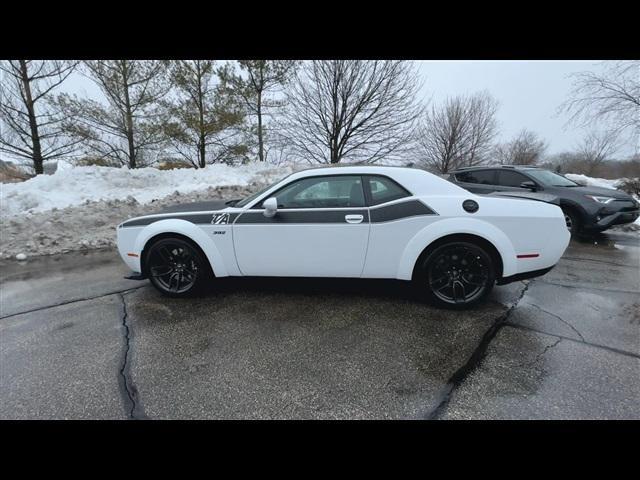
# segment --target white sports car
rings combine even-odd
[[[297,172],[242,200],[192,203],[171,208],[159,213],[127,220],[117,227],[117,241],[119,252],[126,264],[135,272],[130,278],[148,278],[159,291],[170,296],[185,296],[199,291],[212,277],[245,276],[386,278],[413,281],[427,299],[441,306],[466,307],[477,303],[487,296],[495,283],[502,284],[545,274],[557,263],[568,245],[570,237],[562,211],[558,206],[536,200],[475,195],[439,177],[418,169],[394,167],[347,166],[316,168]]]

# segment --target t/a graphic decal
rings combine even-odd
[[[220,214],[213,214],[213,216],[211,222],[213,224],[220,225],[229,223],[229,219],[230,215],[227,213],[224,213]]]

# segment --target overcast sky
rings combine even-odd
[[[586,61],[421,61],[417,63],[425,81],[423,89],[425,97],[431,97],[436,103],[450,96],[466,93],[471,93],[486,89],[499,101],[498,120],[502,139],[509,139],[524,127],[535,132],[548,141],[548,154],[572,149],[584,134],[584,130],[572,127],[565,128],[566,115],[559,115],[557,109],[568,96],[571,86],[570,74],[584,70],[603,71],[602,62]]]
[[[500,130],[499,140],[507,140],[523,128],[534,131],[546,140],[549,147],[546,153],[551,154],[573,149],[585,133],[584,130],[571,127],[565,128],[566,116],[557,114],[558,107],[567,97],[571,84],[570,73],[588,70],[602,71],[603,67],[600,62],[592,61],[418,61],[417,64],[424,81],[422,92],[424,99],[431,99],[436,103],[450,96],[487,90],[499,101],[498,119]],[[91,81],[75,73],[65,85],[65,90],[99,98],[99,91]],[[633,152],[630,146],[619,153],[626,156]]]

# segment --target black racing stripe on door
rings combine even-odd
[[[409,217],[429,215],[437,215],[437,213],[418,200],[411,200],[409,201],[376,208],[370,208],[371,223],[377,223],[386,222]]]
[[[360,224],[366,224],[368,220],[367,210],[341,210],[319,211],[310,210],[306,211],[287,211],[282,209],[277,211],[276,216],[268,218],[264,216],[262,210],[259,210],[254,212],[250,211],[242,214],[234,224],[322,224],[326,223],[331,224],[346,224],[345,215],[363,215],[363,220]]]
[[[212,213],[187,214],[158,217],[145,217],[138,219],[125,222],[121,227],[145,226],[158,221],[174,219],[184,220],[196,224],[212,224],[215,215],[228,215],[228,217],[218,221],[215,225],[220,225],[231,224],[239,214],[237,213],[228,213],[210,212]]]

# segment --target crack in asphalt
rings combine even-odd
[[[549,315],[557,319],[566,325],[578,335],[583,342],[585,342],[585,338],[583,336],[572,324],[553,312],[548,311],[537,305],[532,303],[529,303],[529,305],[534,307],[540,311]]]
[[[80,302],[92,300],[114,295],[120,295],[128,293],[145,287],[147,285],[141,285],[141,286],[129,288],[124,290],[115,291],[89,297],[85,297],[78,299],[70,300],[50,305],[40,307],[11,314],[0,317],[0,320],[11,318],[17,316],[36,312]]]
[[[490,327],[484,334],[476,348],[466,362],[454,372],[438,395],[439,400],[436,404],[423,418],[430,420],[438,420],[449,403],[455,390],[471,373],[477,369],[484,359],[489,345],[501,329],[506,323],[512,313],[526,294],[533,282],[530,280],[524,287],[515,301],[506,311],[496,318]]]
[[[132,331],[127,323],[128,315],[127,307],[125,297],[125,293],[119,293],[122,304],[122,323],[124,334],[122,365],[119,371],[119,383],[121,394],[127,415],[129,419],[147,419],[138,396],[138,392],[130,374],[130,356],[132,336]]]
[[[537,364],[544,355],[551,349],[555,347],[561,342],[563,341],[563,337],[558,337],[556,341],[552,344],[546,346],[542,352],[537,355],[535,359],[531,362],[527,362],[519,364],[518,367],[532,367]]]
[[[635,353],[613,347],[610,347],[605,345],[597,344],[586,341],[581,341],[574,338],[556,334],[536,329],[526,325],[516,324],[507,321],[503,326],[524,330],[555,337],[592,347],[606,350],[618,354],[638,359],[640,359],[640,354]]]

